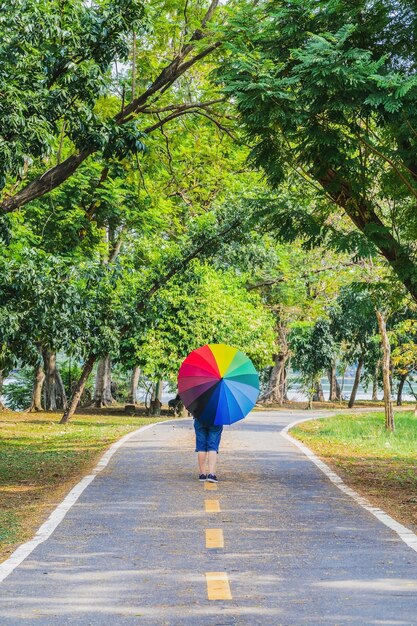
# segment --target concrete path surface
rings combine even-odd
[[[197,481],[192,420],[160,424],[138,434],[116,452],[105,470],[90,484],[52,535],[0,584],[0,626],[31,624],[45,626],[85,625],[100,626],[224,626],[417,625],[417,553],[404,544],[397,535],[336,488],[300,450],[280,435],[281,428],[304,414],[263,412],[251,414],[246,420],[224,429],[218,472],[221,481],[214,491]]]

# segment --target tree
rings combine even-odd
[[[148,60],[148,75],[141,80],[144,89],[138,94],[139,81],[133,80],[129,102],[124,85],[117,101],[117,110],[103,117],[95,111],[99,97],[111,93],[113,88],[111,70],[117,71],[117,63],[128,61],[133,46],[136,66],[139,50],[139,35],[143,35],[145,26],[144,5],[137,0],[110,0],[90,6],[79,0],[75,2],[50,2],[46,12],[43,1],[33,0],[28,3],[17,0],[8,5],[3,24],[5,31],[14,33],[11,38],[5,37],[1,60],[6,68],[2,86],[7,96],[2,126],[12,129],[3,153],[1,213],[5,215],[55,189],[71,177],[89,157],[97,153],[117,159],[143,149],[142,135],[152,133],[172,120],[200,109],[205,113],[206,103],[188,102],[156,106],[159,99],[180,77],[215,51],[220,43],[210,39],[208,26],[217,8],[218,0],[213,0],[203,12],[198,3],[190,5],[184,14],[181,6],[182,21],[179,46],[169,37],[175,47],[170,61],[164,66],[159,59]],[[178,11],[170,7],[163,15],[166,25]],[[151,117],[151,123],[139,128],[137,116]],[[51,158],[51,152],[59,136],[58,158]],[[157,23],[161,18],[161,10],[153,10],[152,16]],[[195,30],[189,34],[189,18],[196,24]],[[143,51],[148,51],[148,40],[143,37]],[[67,141],[66,156],[62,159],[62,147]],[[19,38],[19,46],[15,45],[15,38]]]
[[[314,225],[316,242],[329,228],[333,231],[339,215],[345,214],[388,263],[413,297],[417,299],[417,261],[414,243],[417,233],[415,206],[417,195],[417,170],[414,144],[417,125],[417,106],[416,49],[413,44],[417,18],[416,6],[409,2],[382,1],[353,3],[346,0],[308,0],[302,3],[274,1],[242,6],[227,26],[229,55],[219,69],[219,79],[235,104],[248,140],[253,144],[251,160],[265,171],[272,185],[279,187],[292,171],[318,191],[316,205],[312,212],[297,206],[290,207],[294,215],[301,216],[297,224],[299,234],[307,233],[311,238]]]
[[[216,42],[209,50],[204,40],[212,37],[208,27],[218,3],[214,1],[206,10],[198,3],[190,3],[184,13],[183,5],[172,5],[165,11],[149,5],[147,16],[155,28],[155,36],[141,43],[141,23],[127,10],[113,20],[115,42],[113,49],[106,44],[111,17],[107,12],[118,3],[104,2],[89,12],[87,7],[60,3],[61,10],[69,9],[60,19],[67,29],[63,38],[47,27],[55,12],[45,15],[45,27],[39,47],[39,58],[55,61],[57,39],[65,46],[62,81],[62,109],[49,108],[50,87],[43,94],[36,91],[50,69],[47,62],[40,66],[37,52],[27,58],[27,84],[36,77],[31,98],[38,101],[37,132],[45,131],[36,156],[28,136],[24,152],[29,155],[26,169],[18,175],[12,168],[7,171],[4,193],[8,214],[0,233],[6,245],[0,255],[15,267],[21,263],[28,276],[33,269],[26,260],[32,248],[46,263],[37,270],[40,283],[49,272],[48,254],[52,265],[62,263],[75,280],[70,285],[81,299],[73,319],[67,319],[59,285],[50,282],[51,299],[47,313],[62,319],[62,327],[38,328],[34,322],[35,306],[26,311],[24,299],[30,292],[30,278],[26,280],[24,289],[9,295],[6,308],[16,306],[21,315],[14,331],[5,335],[6,345],[14,351],[13,356],[36,367],[33,405],[40,409],[39,388],[55,388],[60,376],[53,364],[57,348],[84,362],[84,369],[68,410],[71,414],[97,359],[99,404],[109,388],[111,356],[117,360],[120,338],[129,335],[134,322],[127,315],[138,316],[154,293],[196,255],[210,253],[215,219],[205,218],[208,238],[199,233],[191,255],[180,247],[193,241],[186,235],[193,218],[219,207],[225,196],[239,187],[245,171],[243,153],[247,150],[232,143],[232,134],[223,121],[224,100],[204,77],[209,68],[206,59],[217,47]],[[75,57],[90,26],[97,36],[97,58],[91,59],[88,44],[79,66],[65,66],[65,59]],[[34,10],[36,24],[38,3],[25,3],[22,20],[28,23]],[[218,231],[228,236],[230,225],[224,215]],[[11,23],[18,12],[18,1],[10,7],[7,19]],[[198,63],[202,70],[192,72],[192,81],[180,77]],[[76,97],[77,105],[72,111],[66,108],[67,98]],[[128,61],[131,51],[135,59],[120,71],[117,61]],[[24,209],[17,214],[10,203],[23,201]],[[39,356],[42,351],[44,359],[46,380],[44,385]],[[29,48],[33,43],[30,32],[24,42]],[[62,288],[69,286],[61,271]],[[17,79],[10,66],[9,81]],[[59,117],[52,123],[48,116],[54,113]],[[44,333],[45,346],[36,339]],[[136,119],[136,105],[140,107],[140,120]],[[190,31],[190,23],[196,24],[196,31]],[[93,355],[85,350],[88,346],[95,350]],[[164,68],[167,56],[173,60]],[[51,45],[54,53],[45,55]],[[71,333],[78,323],[78,334]],[[85,84],[80,86],[82,71]],[[117,5],[128,7],[129,1]]]
[[[77,349],[80,316],[83,309],[79,283],[83,270],[73,271],[68,261],[34,251],[25,251],[9,258],[6,253],[0,259],[0,315],[4,321],[0,326],[0,344],[5,347],[9,369],[20,361],[35,368],[35,382],[32,401],[32,408],[39,411],[42,407],[41,398],[42,386],[44,382],[44,405],[47,410],[65,409],[65,390],[56,363],[55,355],[57,350],[64,349],[68,350]]]
[[[60,423],[66,423],[74,413],[86,383],[98,358],[116,350],[119,344],[129,343],[129,338],[136,336],[138,324],[146,320],[144,314],[153,296],[176,276],[182,274],[195,259],[200,258],[208,259],[215,255],[225,242],[245,236],[249,215],[235,210],[225,211],[220,208],[216,213],[206,213],[188,224],[188,232],[176,243],[163,238],[158,248],[150,248],[148,257],[144,256],[144,250],[140,249],[140,257],[133,260],[140,265],[132,272],[130,263],[124,268],[105,266],[101,268],[103,275],[99,284],[91,283],[85,297],[90,299],[87,308],[88,312],[83,344],[84,366],[67,408]],[[120,270],[123,278],[119,279]]]
[[[261,223],[261,228],[252,230],[250,243],[235,250],[232,246],[227,249],[227,262],[251,273],[248,290],[258,292],[275,317],[277,351],[274,356],[274,364],[268,373],[266,386],[260,397],[261,402],[283,404],[287,398],[288,370],[291,354],[288,337],[292,323],[302,321],[314,324],[319,319],[327,316],[327,309],[337,296],[341,287],[350,283],[359,272],[359,267],[352,256],[345,253],[338,253],[320,248],[310,249],[302,239],[295,239],[292,243],[275,241],[276,231],[275,225],[269,221]],[[334,361],[329,370],[334,373],[333,386],[337,384]],[[255,204],[255,214],[258,219],[257,209]]]
[[[335,357],[336,347],[331,329],[329,321],[324,319],[320,319],[314,324],[303,322],[294,323],[291,328],[289,339],[289,343],[292,353],[292,360],[293,364],[301,373],[301,378],[305,389],[309,398],[309,408],[312,408],[312,403],[314,394],[318,394],[318,401],[324,401],[319,392],[320,386],[320,381],[323,371],[327,371],[331,365]]]
[[[374,346],[373,338],[377,331],[375,309],[368,291],[358,289],[352,285],[342,288],[337,300],[329,310],[329,315],[331,320],[333,336],[343,346],[344,358],[347,363],[357,362],[355,377],[348,405],[351,409],[354,404],[364,364],[369,356],[373,354]]]
[[[147,320],[124,347],[132,362],[139,364],[143,372],[155,380],[170,379],[175,382],[181,362],[189,352],[206,343],[227,343],[245,352],[253,361],[256,367],[261,368],[269,363],[274,347],[273,318],[263,305],[258,294],[248,292],[246,288],[246,277],[237,275],[232,271],[216,270],[196,258],[183,273],[177,275],[165,286],[156,293],[144,311]]]
[[[401,405],[401,396],[404,384],[409,375],[416,371],[417,367],[417,324],[415,319],[407,316],[407,318],[400,321],[394,327],[392,331],[393,341],[394,347],[392,351],[392,362],[394,369],[400,377],[400,381],[397,398],[397,404]],[[417,415],[417,405],[415,412]],[[411,311],[407,314],[410,315]]]
[[[376,313],[379,330],[381,337],[383,358],[382,356],[382,368],[384,392],[385,416],[385,425],[387,430],[394,431],[394,419],[391,395],[390,367],[391,365],[391,350],[386,327],[386,320],[381,310],[377,309]]]
[[[381,360],[385,411],[385,428],[389,431],[394,431],[395,427],[391,389],[392,368],[391,357],[391,348],[389,334],[387,330],[387,323],[394,313],[401,314],[401,309],[407,308],[407,299],[401,285],[382,274],[375,277],[373,282],[363,285],[359,285],[359,288],[365,288],[368,292],[373,303],[378,325],[382,351],[382,356]]]

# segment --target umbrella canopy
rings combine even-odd
[[[250,359],[240,351],[230,346],[223,344],[207,344],[190,353],[180,367],[178,378],[178,390],[182,401],[187,409],[205,425],[217,425],[230,424],[242,419],[248,414],[255,404],[259,393],[259,377]]]

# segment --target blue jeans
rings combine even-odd
[[[196,437],[196,452],[205,452],[214,451],[218,453],[223,426],[219,425],[205,426],[196,418],[194,418],[194,425]]]

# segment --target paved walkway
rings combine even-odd
[[[295,413],[254,413],[248,419],[224,430],[218,473],[222,480],[216,491],[208,491],[196,478],[192,420],[155,426],[137,435],[115,454],[109,465],[85,491],[52,536],[29,556],[0,586],[0,626],[35,624],[43,626],[85,625],[100,626],[229,626],[410,625],[417,624],[417,554],[403,543],[398,536],[337,489],[297,448],[280,436],[280,428],[298,417]],[[232,599],[210,600],[207,593],[227,596],[228,584]],[[216,573],[215,580],[206,585],[206,573]],[[206,547],[206,540],[220,546],[224,547]],[[205,536],[207,528],[219,531]],[[210,513],[205,508],[221,509]]]

